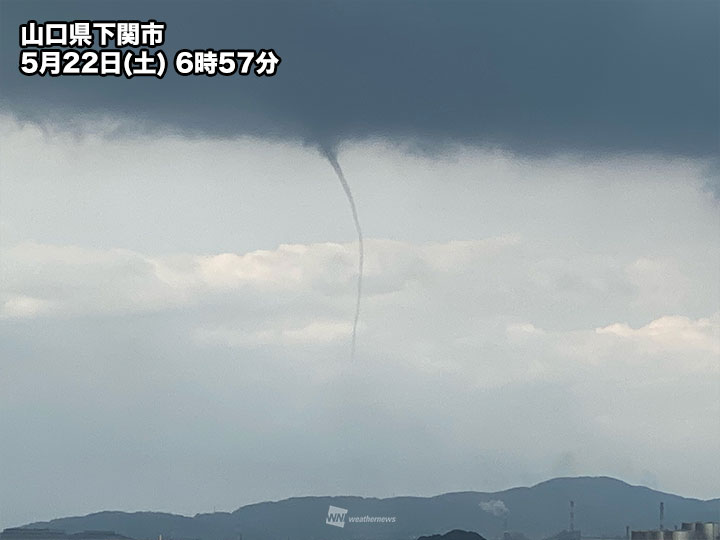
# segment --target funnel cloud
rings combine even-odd
[[[332,166],[342,186],[350,205],[358,238],[358,268],[357,295],[356,306],[353,323],[351,350],[351,359],[355,358],[357,327],[359,319],[362,290],[364,255],[364,251],[363,236],[356,206],[352,192],[337,158],[336,151],[323,147],[322,152]]]

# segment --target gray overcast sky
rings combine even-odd
[[[303,494],[427,494],[466,489],[493,490],[561,475],[604,474],[689,496],[718,497],[720,440],[720,246],[718,242],[718,2],[591,2],[35,3],[2,1],[0,23],[0,434],[0,527],[104,509],[148,509],[190,513]],[[182,48],[274,48],[283,59],[275,78],[137,80],[21,77],[17,69],[17,25],[28,20],[150,19],[168,22],[166,53]],[[356,362],[348,360],[356,265],[355,235],[347,201],[318,145],[335,145],[357,201],[366,237],[366,281]]]
[[[498,144],[526,151],[556,151],[559,147],[588,150],[661,151],[703,156],[717,151],[718,81],[718,2],[704,2],[578,2],[574,0],[483,2],[394,1],[390,2],[180,2],[175,4],[146,2],[25,2],[2,1],[2,96],[14,110],[41,117],[49,112],[108,111],[213,134],[252,133],[327,142],[376,134],[430,138],[435,145],[442,138]],[[154,18],[168,23],[166,50],[205,48],[274,48],[285,60],[276,78],[183,78],[170,72],[165,81],[68,77],[52,80],[22,77],[17,70],[18,25],[29,20],[68,20],[87,19]]]

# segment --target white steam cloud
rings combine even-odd
[[[509,513],[509,509],[502,500],[496,500],[492,499],[494,500],[484,501],[479,503],[479,505],[483,511],[487,512],[495,516],[504,516]]]

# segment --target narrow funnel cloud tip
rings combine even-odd
[[[336,150],[323,146],[319,149],[332,166],[341,184],[346,195],[351,208],[354,222],[358,238],[358,268],[357,297],[356,306],[353,324],[351,351],[351,358],[353,360],[355,356],[357,327],[359,318],[362,292],[363,271],[364,259],[364,251],[363,236],[356,206],[350,187],[345,177],[337,158]]]

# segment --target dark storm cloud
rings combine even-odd
[[[563,150],[591,151],[645,151],[708,157],[718,151],[718,2],[578,2],[574,0],[547,2],[285,2],[187,3],[3,2],[2,7],[2,98],[5,106],[22,116],[86,110],[130,115],[150,122],[222,136],[242,133],[301,138],[310,143],[328,146],[346,138],[378,135],[405,136],[422,140],[491,143],[530,153]],[[171,56],[178,48],[274,48],[283,59],[276,77],[184,78],[171,73],[163,80],[22,77],[17,70],[19,24],[28,20],[151,19],[168,22],[165,50]]]

